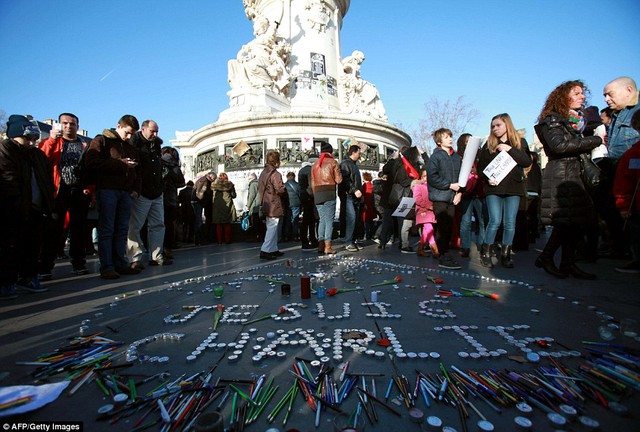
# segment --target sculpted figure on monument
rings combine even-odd
[[[375,85],[361,78],[360,73],[360,66],[365,59],[364,54],[360,51],[356,50],[349,56],[342,60],[343,69],[340,81],[340,99],[343,110],[350,113],[354,112],[366,114],[381,120],[386,120],[387,116],[378,91]]]
[[[307,20],[310,24],[312,29],[316,30],[320,33],[325,32],[328,23],[331,17],[330,10],[326,4],[325,0],[307,0],[305,8],[308,12],[308,16]]]
[[[287,65],[291,48],[289,44],[283,40],[276,41],[277,23],[270,23],[266,17],[257,15],[253,20],[255,39],[242,47],[238,53],[237,59],[228,61],[228,81],[232,89],[252,88],[257,89],[264,88],[269,89],[278,94],[285,94],[291,81],[291,77],[287,70]]]

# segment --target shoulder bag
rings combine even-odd
[[[587,153],[581,153],[579,157],[581,168],[581,178],[584,185],[587,190],[592,190],[596,188],[600,184],[601,180],[601,170],[591,159]]]

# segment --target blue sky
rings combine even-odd
[[[591,103],[603,107],[602,89],[609,80],[625,74],[640,82],[640,1],[620,0],[570,2],[547,0],[503,2],[466,0],[443,2],[424,0],[352,0],[341,33],[343,58],[357,48],[366,54],[361,76],[377,86],[391,123],[414,127],[423,116],[425,103],[434,97],[444,101],[462,96],[483,114],[471,133],[487,136],[492,115],[509,112],[517,128],[526,128],[530,140],[535,120],[548,93],[560,82],[570,79],[583,79],[591,89]],[[160,124],[160,135],[167,141],[175,137],[174,131],[198,129],[217,120],[219,113],[228,107],[227,60],[234,58],[240,46],[252,39],[252,27],[245,15],[241,0],[126,1],[46,0],[4,0],[0,1],[0,108],[8,115],[15,113],[30,114],[41,120],[69,110],[80,116],[80,125],[92,136],[114,125],[123,113],[135,114],[140,120],[152,118]]]

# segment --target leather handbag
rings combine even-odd
[[[411,189],[408,187],[404,187],[398,183],[394,183],[391,189],[388,200],[389,205],[393,207],[397,207],[400,203],[403,197],[407,197],[411,195],[410,194]]]
[[[586,189],[591,190],[595,189],[599,185],[601,181],[601,177],[602,173],[601,169],[592,161],[587,153],[581,153],[579,156],[581,167],[581,178]]]

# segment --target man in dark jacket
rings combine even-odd
[[[146,221],[148,234],[149,265],[167,265],[172,264],[173,260],[164,257],[163,244],[165,232],[164,217],[163,191],[161,146],[163,142],[158,136],[159,129],[157,123],[152,120],[144,120],[141,130],[133,134],[130,140],[132,146],[136,148],[140,158],[136,170],[136,182],[134,190],[128,234],[127,253],[132,269],[144,269],[142,262],[144,247],[141,236],[141,231]]]
[[[309,252],[314,250],[318,247],[318,243],[316,231],[319,217],[314,203],[313,194],[311,186],[311,167],[318,159],[316,155],[309,157],[308,161],[303,163],[298,175],[298,182],[300,189],[300,197],[302,212],[302,220],[300,228],[300,236],[303,252]]]
[[[439,267],[449,269],[460,269],[461,267],[453,258],[447,255],[451,236],[452,225],[455,212],[455,206],[459,204],[462,195],[458,181],[462,159],[452,148],[453,139],[451,130],[442,128],[434,132],[433,138],[438,147],[432,153],[427,166],[427,177],[429,198],[433,203],[434,212],[436,216],[437,224],[436,240],[440,254],[439,261]]]
[[[347,245],[345,250],[356,253],[359,249],[354,240],[354,233],[356,222],[356,218],[359,213],[360,202],[362,195],[362,178],[356,162],[360,159],[361,151],[359,145],[351,145],[348,150],[347,157],[341,162],[340,167],[343,180],[339,187],[339,195],[345,199],[345,217],[346,219],[344,240]]]
[[[139,128],[138,120],[133,115],[125,115],[119,120],[115,129],[105,129],[101,135],[97,135],[91,142],[85,156],[86,160],[86,168],[95,176],[96,184],[96,198],[99,210],[98,221],[98,240],[101,277],[105,279],[117,279],[122,274],[137,274],[141,270],[130,268],[126,257],[127,235],[131,210],[131,199],[135,189],[138,154],[136,150],[128,141]]]
[[[3,229],[3,233],[0,237],[0,300],[16,299],[16,287],[31,292],[42,292],[48,290],[39,284],[37,277],[37,262],[45,221],[51,214],[53,206],[53,173],[45,154],[34,145],[40,134],[39,128],[23,115],[11,115],[7,123],[7,139],[0,142],[0,225]]]

